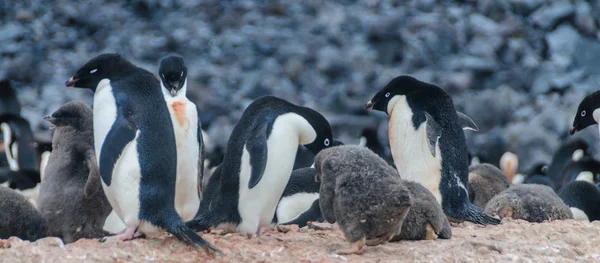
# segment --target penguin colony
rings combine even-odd
[[[324,116],[315,110],[272,96],[256,99],[245,110],[235,127],[220,127],[218,118],[212,118],[211,130],[204,132],[200,118],[201,108],[188,98],[188,70],[183,57],[171,54],[161,60],[156,74],[135,65],[115,52],[96,56],[80,67],[65,83],[65,87],[88,89],[94,94],[93,108],[81,101],[68,102],[45,118],[53,132],[52,142],[36,139],[27,120],[20,116],[20,105],[11,81],[0,81],[0,129],[2,136],[0,167],[0,206],[0,239],[15,236],[32,241],[48,236],[57,236],[67,243],[87,238],[127,240],[146,237],[165,231],[195,248],[219,252],[218,248],[202,238],[199,232],[214,229],[245,234],[250,238],[258,236],[263,228],[294,224],[304,227],[311,222],[337,223],[351,247],[337,249],[338,254],[362,253],[365,247],[403,240],[449,239],[453,236],[450,222],[470,221],[478,224],[495,225],[506,217],[534,222],[568,219],[593,221],[600,219],[600,162],[593,157],[584,141],[577,139],[564,142],[550,161],[519,171],[517,156],[509,152],[488,154],[469,152],[463,131],[478,131],[477,125],[466,115],[457,111],[451,98],[441,87],[406,76],[395,77],[365,104],[364,109],[389,115],[388,131],[389,151],[379,142],[378,127],[364,127],[359,145],[347,145],[334,139],[332,127]],[[600,90],[585,97],[579,106],[570,133],[574,134],[600,121],[600,95]],[[214,145],[210,138],[224,130],[232,131],[225,148]]]

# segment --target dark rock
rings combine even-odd
[[[508,2],[512,8],[513,12],[523,16],[527,16],[545,2],[547,2],[544,0],[508,0]]]
[[[592,37],[595,37],[597,28],[594,19],[589,2],[579,1],[575,5],[575,14],[573,23],[581,34]]]
[[[572,4],[568,1],[564,1],[556,1],[549,5],[543,6],[535,11],[531,16],[531,18],[534,24],[544,29],[549,29],[553,27],[557,24],[562,20],[573,14],[574,8]]]
[[[594,75],[600,74],[600,43],[597,39],[581,38],[577,43],[575,47],[576,52],[573,55],[574,65],[585,69],[587,74]]]

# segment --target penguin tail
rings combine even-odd
[[[460,209],[444,209],[445,214],[454,221],[469,221],[477,224],[486,225],[496,225],[500,224],[501,220],[493,217],[484,213],[482,209],[468,202]]]
[[[187,227],[197,232],[204,231],[209,229],[211,225],[207,223],[207,221],[203,215],[199,214],[198,214],[191,220],[185,223]]]
[[[221,251],[210,243],[204,239],[190,228],[187,224],[183,222],[177,214],[177,218],[170,220],[171,224],[167,224],[166,230],[180,240],[196,248],[204,248],[207,252],[211,250],[216,252],[221,253]]]

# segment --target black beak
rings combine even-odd
[[[369,110],[373,109],[374,103],[373,104],[371,100],[369,101],[368,101],[366,105],[365,104],[364,109]]]
[[[65,87],[73,87],[75,84],[79,79],[77,79],[72,77],[67,81],[65,83]]]
[[[53,130],[55,127],[54,123],[56,119],[57,118],[55,118],[50,115],[46,115],[45,117],[44,115],[44,120],[50,123],[50,127],[49,125],[50,130]]]
[[[573,135],[578,131],[575,125],[570,131],[570,135]]]

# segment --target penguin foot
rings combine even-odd
[[[386,243],[387,242],[393,237],[395,233],[391,233],[385,236],[382,236],[371,239],[367,239],[366,241],[366,245],[369,246],[375,246]]]
[[[363,237],[358,241],[352,244],[353,245],[349,248],[335,250],[338,255],[361,254],[363,253],[363,252],[366,241],[366,237]]]
[[[425,240],[435,240],[439,237],[438,236],[435,232],[435,231],[431,225],[431,224],[428,223],[426,226],[425,236]]]
[[[131,240],[135,238],[143,236],[145,234],[138,232],[136,232],[137,228],[138,227],[132,228],[134,227],[128,227],[123,231],[113,236],[109,236],[103,237],[100,241],[101,243],[105,242],[109,240],[120,240],[122,241]]]

